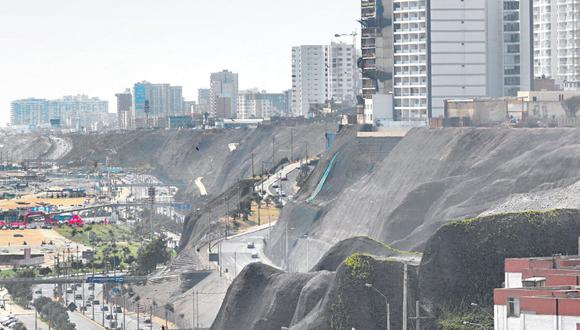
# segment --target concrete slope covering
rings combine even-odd
[[[365,238],[353,238],[338,245],[333,249],[334,253],[325,264],[333,263],[337,255],[347,255],[333,271],[320,271],[305,273],[287,273],[262,264],[254,264],[247,266],[230,287],[227,296],[211,329],[279,329],[283,327],[294,329],[384,329],[386,319],[384,298],[365,285],[369,283],[388,297],[391,302],[391,325],[393,329],[401,328],[402,319],[403,271],[403,264],[395,259],[380,257],[391,254],[394,250]],[[409,302],[415,301],[417,295],[417,264],[409,265]],[[380,256],[366,254],[371,252],[377,252]],[[353,253],[349,251],[365,253]]]
[[[439,229],[427,243],[420,268],[420,289],[423,301],[428,305],[466,307],[472,302],[491,305],[494,288],[501,287],[504,280],[504,259],[509,258],[518,258],[548,256],[555,254],[576,255],[580,233],[580,210],[558,210],[556,211],[503,214],[449,223]]]
[[[279,124],[263,126],[256,129],[202,131],[188,130],[145,130],[111,133],[99,135],[76,135],[67,137],[74,142],[73,150],[66,155],[63,161],[71,161],[80,165],[92,166],[95,161],[103,165],[108,157],[110,165],[140,169],[152,172],[170,183],[181,186],[184,199],[199,199],[200,191],[195,183],[196,179],[203,177],[203,183],[210,197],[219,195],[238,180],[252,177],[252,152],[254,156],[254,174],[259,175],[263,164],[266,171],[286,158],[290,158],[291,137],[293,134],[293,154],[295,158],[304,157],[307,147],[310,155],[322,153],[325,149],[324,131],[328,126],[322,123],[306,123],[288,126]],[[228,146],[233,143],[239,145],[233,152]]]
[[[421,250],[428,239],[441,225],[453,220],[476,216],[509,198],[513,194],[542,191],[571,185],[580,179],[580,131],[573,129],[414,129],[384,158],[374,165],[369,172],[363,169],[364,175],[357,181],[333,195],[331,204],[321,201],[310,204],[299,201],[285,210],[273,234],[283,246],[287,235],[290,265],[295,269],[303,269],[305,260],[316,260],[334,244],[348,237],[363,235],[405,250]],[[270,258],[284,264],[285,247],[273,245]],[[301,218],[302,213],[314,214],[311,209],[316,209],[316,216]],[[348,164],[336,163],[335,171]]]

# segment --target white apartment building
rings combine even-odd
[[[428,117],[428,66],[427,29],[427,7],[426,0],[416,0],[410,1],[394,0],[393,4],[394,64],[394,81],[393,90],[395,118],[402,121],[412,121],[419,120],[426,121]]]
[[[354,45],[341,42],[332,42],[328,51],[328,61],[329,71],[328,84],[330,100],[338,103],[355,104],[357,91],[356,88],[359,77],[357,65],[357,55]]]
[[[368,94],[393,94],[393,117],[395,121],[426,121],[430,118],[442,117],[444,113],[444,101],[448,99],[487,97],[514,96],[521,90],[530,90],[533,78],[532,49],[532,0],[393,0],[389,3],[382,0],[361,0],[362,21],[376,22],[379,11],[385,16],[381,18],[384,23],[372,29],[363,29],[363,62],[366,44],[372,52],[377,52],[377,41],[368,36],[392,22],[392,45],[387,36],[381,35],[381,47],[392,47],[393,60],[393,91],[367,90],[372,84],[363,82],[363,90]],[[387,49],[380,53],[390,53]],[[381,69],[387,73],[391,70]]]
[[[329,98],[329,92],[327,87],[328,75],[328,47],[321,45],[314,45],[310,46],[305,46],[293,47],[292,52],[292,89],[293,94],[292,107],[292,112],[293,116],[306,116],[310,111],[311,105],[320,104],[324,104]]]
[[[429,19],[430,23],[431,105],[432,117],[442,116],[444,109],[444,100],[456,98],[515,96],[519,90],[530,90],[532,82],[532,41],[531,0],[472,0],[468,1],[452,0],[431,1]]]
[[[311,45],[292,47],[292,116],[307,116],[313,106],[322,105],[332,100],[338,103],[354,104],[357,92],[356,87],[358,76],[358,71],[356,61],[356,53],[353,45],[333,42],[329,46],[323,45]]]
[[[562,86],[567,89],[580,90],[580,0],[533,0],[534,66],[534,73],[536,77],[545,77],[554,79]]]

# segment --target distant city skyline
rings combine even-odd
[[[291,88],[291,66],[290,51],[295,44],[326,44],[331,42],[335,33],[349,33],[358,28],[356,20],[360,15],[360,2],[354,1],[320,0],[316,1],[298,0],[273,5],[271,1],[257,0],[246,2],[227,0],[220,3],[177,0],[171,2],[126,0],[122,2],[108,0],[94,1],[82,0],[73,2],[61,0],[46,1],[35,0],[2,3],[0,9],[0,89],[0,124],[4,125],[10,121],[10,101],[32,97],[51,99],[67,95],[87,94],[109,101],[109,111],[115,112],[115,94],[139,81],[144,80],[183,86],[183,97],[188,100],[197,100],[197,89],[210,87],[210,73],[228,69],[239,74],[240,89],[256,88],[280,92]]]

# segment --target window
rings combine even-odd
[[[515,298],[508,298],[508,317],[519,317],[520,315],[520,303],[519,299]]]

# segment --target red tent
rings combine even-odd
[[[68,221],[69,225],[73,225],[82,226],[84,225],[84,222],[80,216],[76,215],[75,215]]]

